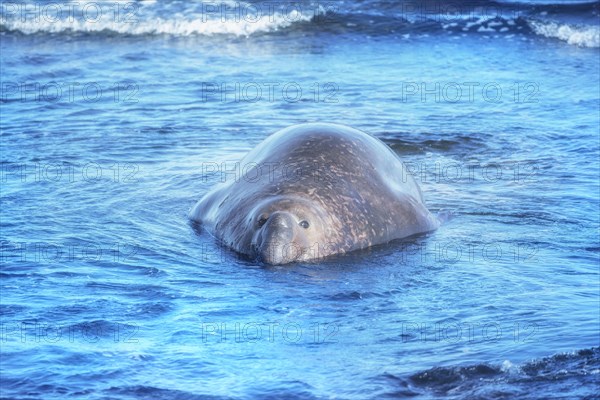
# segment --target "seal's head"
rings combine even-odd
[[[254,230],[252,237],[252,247],[256,256],[262,261],[268,264],[281,264],[310,259],[318,258],[318,252],[326,238],[325,214],[323,208],[306,199],[285,197],[286,198],[276,198],[263,202],[256,207],[249,217]]]

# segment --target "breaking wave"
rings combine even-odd
[[[567,5],[563,3],[543,6],[536,3],[518,6],[512,3],[499,7],[451,8],[429,9],[408,7],[407,3],[391,4],[383,2],[370,2],[341,6],[330,3],[253,3],[228,0],[217,2],[184,2],[173,0],[162,2],[111,3],[81,2],[68,7],[53,3],[5,3],[0,10],[0,33],[12,32],[24,34],[76,34],[203,36],[224,35],[244,37],[265,33],[299,31],[346,33],[361,33],[371,35],[404,34],[432,34],[443,32],[455,34],[512,35],[535,36],[560,40],[577,47],[600,48],[600,28],[598,24],[598,3]]]
[[[55,3],[44,5],[37,3],[3,5],[0,24],[0,31],[18,32],[24,34],[57,33],[87,34],[102,33],[128,35],[167,35],[180,36],[203,35],[225,35],[244,36],[281,30],[295,23],[309,21],[321,12],[318,5],[312,10],[312,14],[305,10],[287,7],[282,7],[253,5],[249,3],[231,1],[195,3],[165,3],[159,4],[155,2],[128,3],[124,6],[117,3],[101,3],[88,1],[67,7]]]

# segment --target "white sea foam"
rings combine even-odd
[[[109,21],[90,22],[86,21],[67,21],[63,20],[54,22],[43,21],[33,22],[29,21],[25,22],[17,20],[4,22],[3,26],[6,30],[17,31],[25,34],[44,33],[78,32],[89,33],[107,31],[122,34],[136,35],[151,34],[168,34],[178,36],[228,34],[239,36],[248,36],[255,33],[275,31],[289,26],[295,22],[280,15],[275,15],[272,20],[259,20],[255,22],[243,21],[226,21],[214,20],[204,21],[200,19],[183,20],[165,19],[158,19],[151,21],[143,21],[133,24],[125,24]]]
[[[149,6],[133,9],[116,9],[112,6],[84,10],[85,2],[81,7],[74,9],[49,9],[30,7],[28,14],[23,15],[20,9],[3,9],[1,24],[3,30],[18,31],[25,34],[74,32],[91,33],[104,31],[127,35],[140,35],[165,34],[177,36],[225,34],[239,36],[248,36],[256,33],[277,31],[298,22],[309,21],[321,12],[321,8],[299,11],[294,9],[287,12],[271,9],[262,9],[247,5],[248,9],[243,8],[245,3],[235,2],[220,2],[215,4],[230,7],[221,13],[221,9],[201,10],[189,10],[164,17],[164,12],[158,13]]]
[[[528,22],[532,29],[536,34],[551,38],[556,38],[565,41],[570,44],[585,47],[596,48],[600,47],[600,27],[587,25],[577,26],[564,23],[550,22],[545,22],[534,20]]]

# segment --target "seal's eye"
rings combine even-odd
[[[309,225],[308,221],[304,220],[299,223],[299,224],[302,228],[307,229],[308,229],[310,225]]]
[[[266,222],[268,218],[268,215],[264,214],[262,214],[259,218],[257,222],[258,226],[258,227],[262,227]]]

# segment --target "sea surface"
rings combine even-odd
[[[317,2],[194,2],[190,1],[80,2],[3,2],[0,6],[1,131],[0,390],[1,399],[356,399],[407,398],[594,399],[600,386],[599,289],[600,2],[540,1],[409,2],[376,0]],[[244,179],[244,167],[234,163],[271,133],[293,124],[318,121],[347,124],[381,138],[411,167],[432,212],[453,215],[437,232],[315,262],[269,267],[232,253],[188,220],[188,210],[213,186],[225,179]]]

